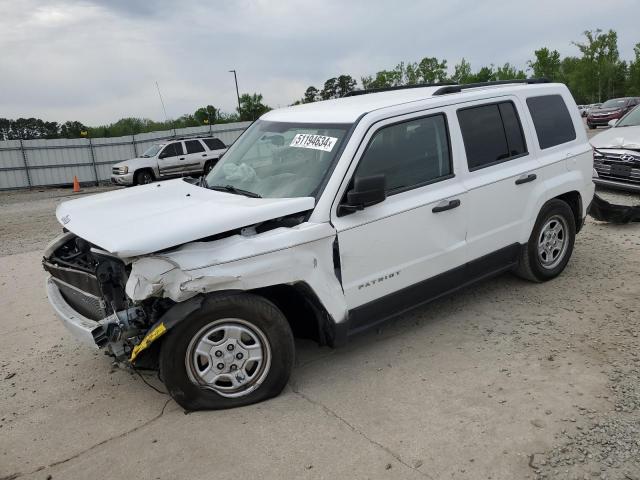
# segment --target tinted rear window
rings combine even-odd
[[[223,149],[226,148],[225,144],[220,140],[216,138],[211,138],[209,139],[205,139],[203,140],[204,142],[209,148],[211,150]]]
[[[187,150],[187,153],[191,154],[193,153],[197,153],[205,151],[205,150],[201,143],[197,140],[188,140],[190,141],[185,141],[185,145]]]
[[[527,104],[533,120],[539,143],[541,149],[544,149],[575,140],[576,134],[572,119],[564,101],[561,95],[546,95],[548,96],[531,97],[527,99]]]
[[[469,171],[471,171],[497,164],[527,153],[526,145],[517,113],[512,102],[503,102],[460,109],[457,113],[464,142]]]

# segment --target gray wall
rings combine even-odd
[[[100,182],[109,181],[112,164],[135,157],[143,152],[155,142],[173,137],[173,130],[139,134],[134,136],[88,139],[84,138],[73,139],[29,140],[22,141],[18,140],[0,141],[0,190],[70,184],[75,176],[83,183]],[[176,129],[177,137],[210,134],[220,139],[227,145],[232,144],[249,125],[249,121],[236,123]]]

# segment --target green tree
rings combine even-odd
[[[505,80],[524,79],[526,78],[526,74],[523,70],[519,70],[514,66],[507,62],[501,67],[496,68],[495,73],[495,80]]]
[[[634,60],[629,63],[628,74],[627,86],[626,90],[628,95],[640,96],[640,43],[637,43],[634,48],[635,57]]]
[[[358,82],[349,75],[343,75],[338,76],[336,83],[336,96],[341,97],[350,92],[354,90]]]
[[[617,33],[611,29],[605,33],[599,29],[592,31],[582,32],[586,39],[583,43],[573,42],[582,54],[579,72],[577,79],[588,96],[594,101],[603,101],[603,98],[613,96],[619,88],[617,82],[620,59],[617,44]]]
[[[454,66],[454,73],[452,77],[452,80],[459,84],[470,83],[472,80],[471,65],[466,59],[462,58],[460,63]]]
[[[324,86],[320,94],[321,98],[324,100],[335,98],[337,97],[338,83],[337,78],[333,77],[325,81]]]
[[[60,133],[61,137],[68,138],[77,138],[81,137],[81,131],[87,131],[88,129],[85,125],[78,121],[68,121],[61,125],[60,129]]]
[[[255,120],[268,111],[272,109],[263,103],[263,94],[255,93],[251,95],[246,93],[241,95],[240,100],[240,108],[239,115],[241,121],[251,121]]]
[[[447,60],[439,60],[434,57],[425,57],[419,62],[415,68],[418,80],[418,83],[427,83],[427,84],[440,82],[444,82],[447,78]]]
[[[211,105],[207,105],[206,107],[200,107],[194,112],[194,116],[196,120],[199,124],[214,124],[216,120],[218,113],[217,109]]]
[[[319,92],[317,88],[313,86],[309,86],[305,92],[304,97],[302,101],[302,103],[312,103],[318,100],[319,96]]]
[[[546,78],[552,81],[558,80],[560,76],[561,68],[560,53],[556,50],[549,50],[546,46],[534,51],[535,59],[534,61],[528,61],[528,66],[533,72],[533,76],[537,78]]]

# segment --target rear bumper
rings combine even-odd
[[[83,316],[70,307],[63,297],[58,287],[50,276],[46,281],[46,288],[49,301],[55,312],[62,322],[65,327],[82,343],[95,348],[100,348],[95,340],[103,335],[103,328],[100,323]]]
[[[593,178],[593,182],[597,185],[603,186],[616,189],[620,189],[629,191],[640,192],[640,184],[627,183],[627,182],[611,180],[602,178],[601,176],[597,178]]]

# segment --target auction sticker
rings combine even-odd
[[[306,134],[296,134],[289,146],[293,147],[306,148],[330,152],[339,139],[337,138],[320,135]]]

